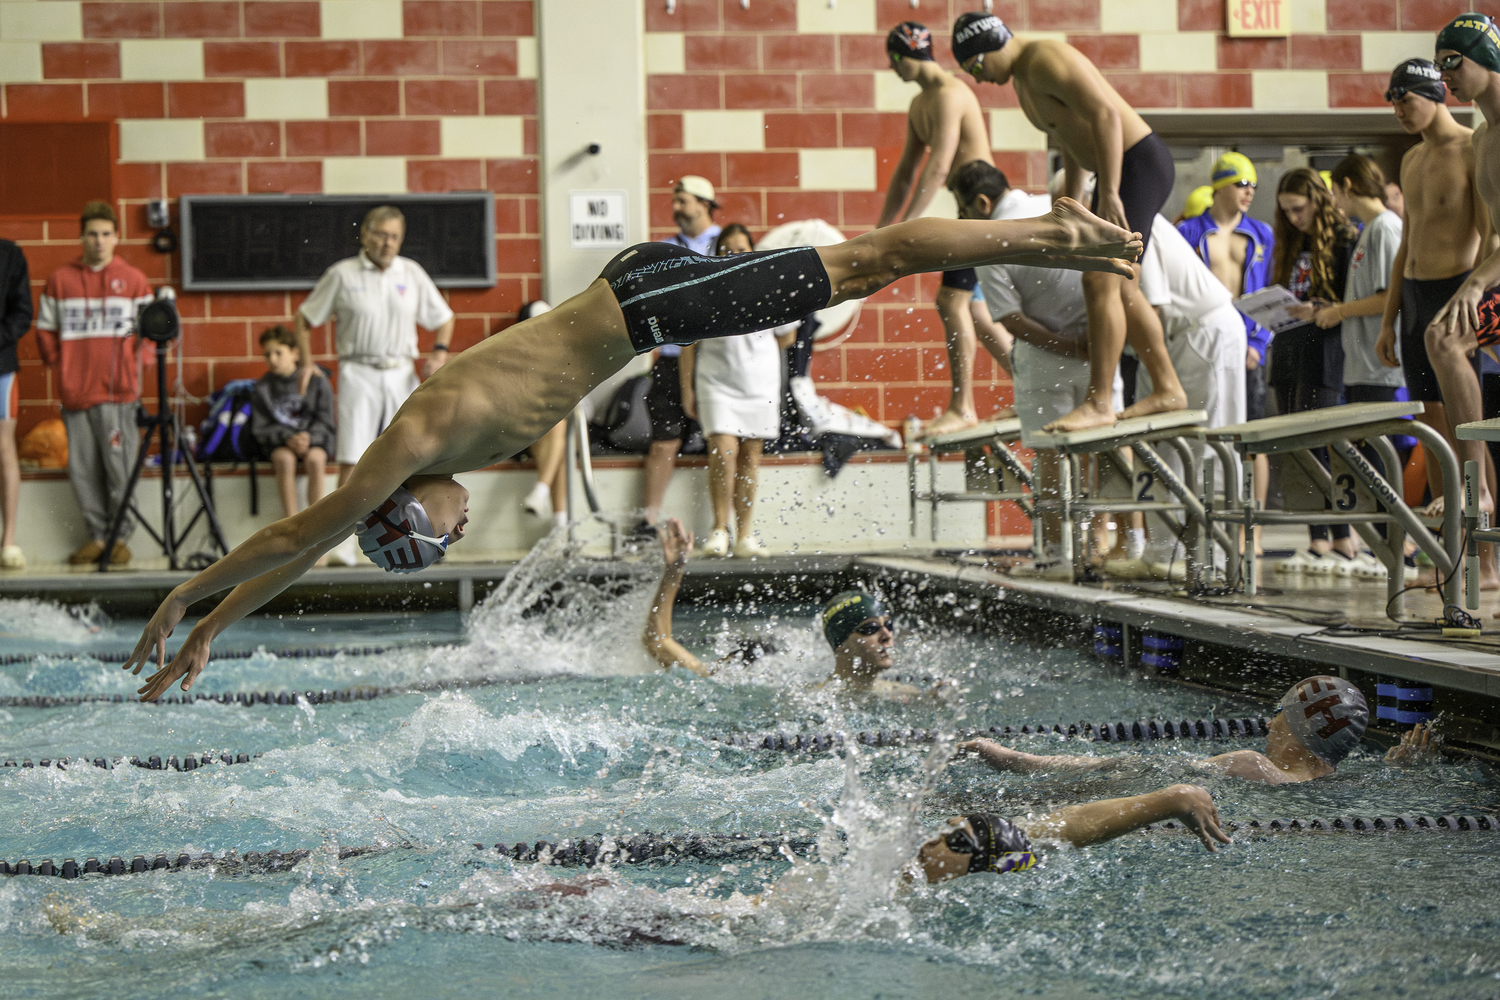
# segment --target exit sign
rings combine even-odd
[[[1228,33],[1232,37],[1265,36],[1287,36],[1291,34],[1291,8],[1293,0],[1226,0]]]

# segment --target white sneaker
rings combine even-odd
[[[523,508],[539,518],[549,517],[552,513],[551,494],[550,487],[547,483],[538,481],[522,502]]]
[[[1388,568],[1370,552],[1363,549],[1351,562],[1351,575],[1357,578],[1375,580],[1386,580],[1389,576]]]
[[[753,533],[737,540],[733,548],[733,555],[738,558],[752,558],[768,556],[771,554],[769,548],[763,544],[756,534]]]
[[[1273,572],[1284,574],[1309,573],[1324,573],[1329,571],[1329,567],[1323,566],[1324,558],[1309,549],[1297,550],[1292,556],[1274,562],[1271,567]]]
[[[15,545],[9,545],[0,550],[0,568],[9,569],[24,570],[27,564],[24,554],[20,547]]]
[[[327,553],[328,564],[349,567],[358,566],[360,553],[356,535],[351,535]]]
[[[1353,576],[1356,559],[1345,556],[1334,548],[1321,557],[1322,563],[1321,567],[1308,571],[1315,573],[1319,572],[1334,576],[1345,577]]]
[[[702,549],[704,555],[720,558],[728,557],[730,553],[730,537],[726,529],[714,529],[704,543]]]
[[[1420,568],[1413,562],[1403,562],[1403,582],[1406,584],[1413,584],[1420,578]]]

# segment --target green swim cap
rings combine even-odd
[[[1500,31],[1489,16],[1479,13],[1471,12],[1460,15],[1438,32],[1436,40],[1436,51],[1450,50],[1458,52],[1492,72],[1500,72]]]
[[[833,649],[837,650],[861,623],[871,618],[885,617],[887,612],[882,602],[877,598],[863,591],[845,591],[832,598],[824,608],[821,615],[825,637]]]

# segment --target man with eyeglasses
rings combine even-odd
[[[1069,198],[1082,198],[1086,171],[1097,173],[1093,207],[1101,217],[1140,233],[1149,247],[1151,224],[1172,192],[1176,172],[1169,149],[1084,55],[1066,42],[1014,35],[997,16],[975,12],[962,15],[954,24],[952,46],[955,58],[978,82],[1013,83],[1019,103],[1028,120],[1061,148]],[[1112,424],[1117,418],[1110,388],[1127,339],[1148,371],[1154,391],[1117,416],[1126,418],[1184,409],[1188,401],[1164,346],[1162,323],[1140,292],[1138,267],[1133,276],[1087,276],[1082,280],[1087,301],[1090,374],[1088,394],[1082,405],[1049,425],[1048,430],[1071,431]]]
[[[905,21],[887,35],[886,51],[894,74],[903,81],[918,84],[921,89],[909,104],[905,145],[891,177],[877,227],[922,217],[957,167],[975,160],[993,164],[983,113],[973,91],[935,61],[930,30],[917,22]],[[923,436],[944,434],[976,425],[978,417],[973,388],[973,371],[978,342],[976,326],[986,335],[994,334],[976,291],[977,277],[973,268],[944,271],[934,304],[944,327],[953,393],[945,413],[923,427]]]
[[[1388,295],[1376,349],[1377,358],[1388,368],[1402,367],[1410,399],[1424,403],[1424,412],[1416,418],[1439,432],[1457,449],[1445,404],[1446,393],[1436,364],[1457,364],[1461,370],[1446,376],[1461,381],[1472,362],[1450,351],[1430,358],[1425,337],[1429,325],[1468,278],[1480,253],[1479,214],[1482,210],[1475,188],[1474,131],[1455,121],[1445,103],[1447,92],[1440,70],[1428,59],[1407,59],[1393,70],[1385,96],[1404,131],[1423,140],[1406,152],[1401,163],[1404,203],[1402,238],[1393,263]],[[1436,510],[1440,513],[1444,485],[1437,462],[1429,462],[1428,482]],[[1492,546],[1484,545],[1481,550],[1489,563]]]

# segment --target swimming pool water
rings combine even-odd
[[[1396,769],[1365,745],[1328,781],[1276,789],[1198,775],[1187,761],[1202,745],[1095,746],[1030,739],[1022,749],[1144,754],[1140,766],[1110,777],[1000,776],[970,758],[943,769],[944,747],[864,748],[846,756],[732,750],[708,738],[725,732],[974,726],[1041,721],[1259,714],[1270,707],[1126,674],[1063,650],[1020,646],[907,618],[898,640],[902,671],[957,679],[958,693],[901,704],[854,701],[817,683],[833,662],[806,606],[766,603],[764,593],[678,613],[678,631],[697,652],[726,651],[740,632],[772,637],[780,652],[705,680],[650,670],[637,642],[653,570],[627,567],[609,584],[583,584],[551,564],[462,619],[457,614],[252,618],[223,636],[219,648],[403,645],[382,655],[215,660],[200,682],[206,692],[493,681],[346,704],[279,706],[92,704],[48,709],[0,708],[0,758],[260,751],[255,762],[180,773],[121,768],[0,769],[0,856],[7,859],[307,849],[313,854],[288,873],[231,874],[210,868],[72,881],[35,877],[0,878],[0,995],[8,997],[809,997],[941,997],[963,990],[1060,997],[1468,997],[1500,995],[1500,837],[1482,833],[1263,836],[1210,855],[1185,834],[1136,834],[1084,851],[1050,850],[1037,870],[899,891],[895,871],[918,837],[951,813],[986,808],[1012,815],[1194,779],[1209,786],[1225,818],[1496,811],[1496,774],[1475,763]],[[0,694],[126,692],[140,683],[88,654],[132,647],[141,626],[27,602],[0,602],[0,654],[36,654],[0,669]],[[823,856],[569,869],[514,862],[471,845],[645,831],[806,831],[822,837]],[[580,896],[535,891],[558,881],[592,890]],[[340,860],[339,847],[377,850]]]

